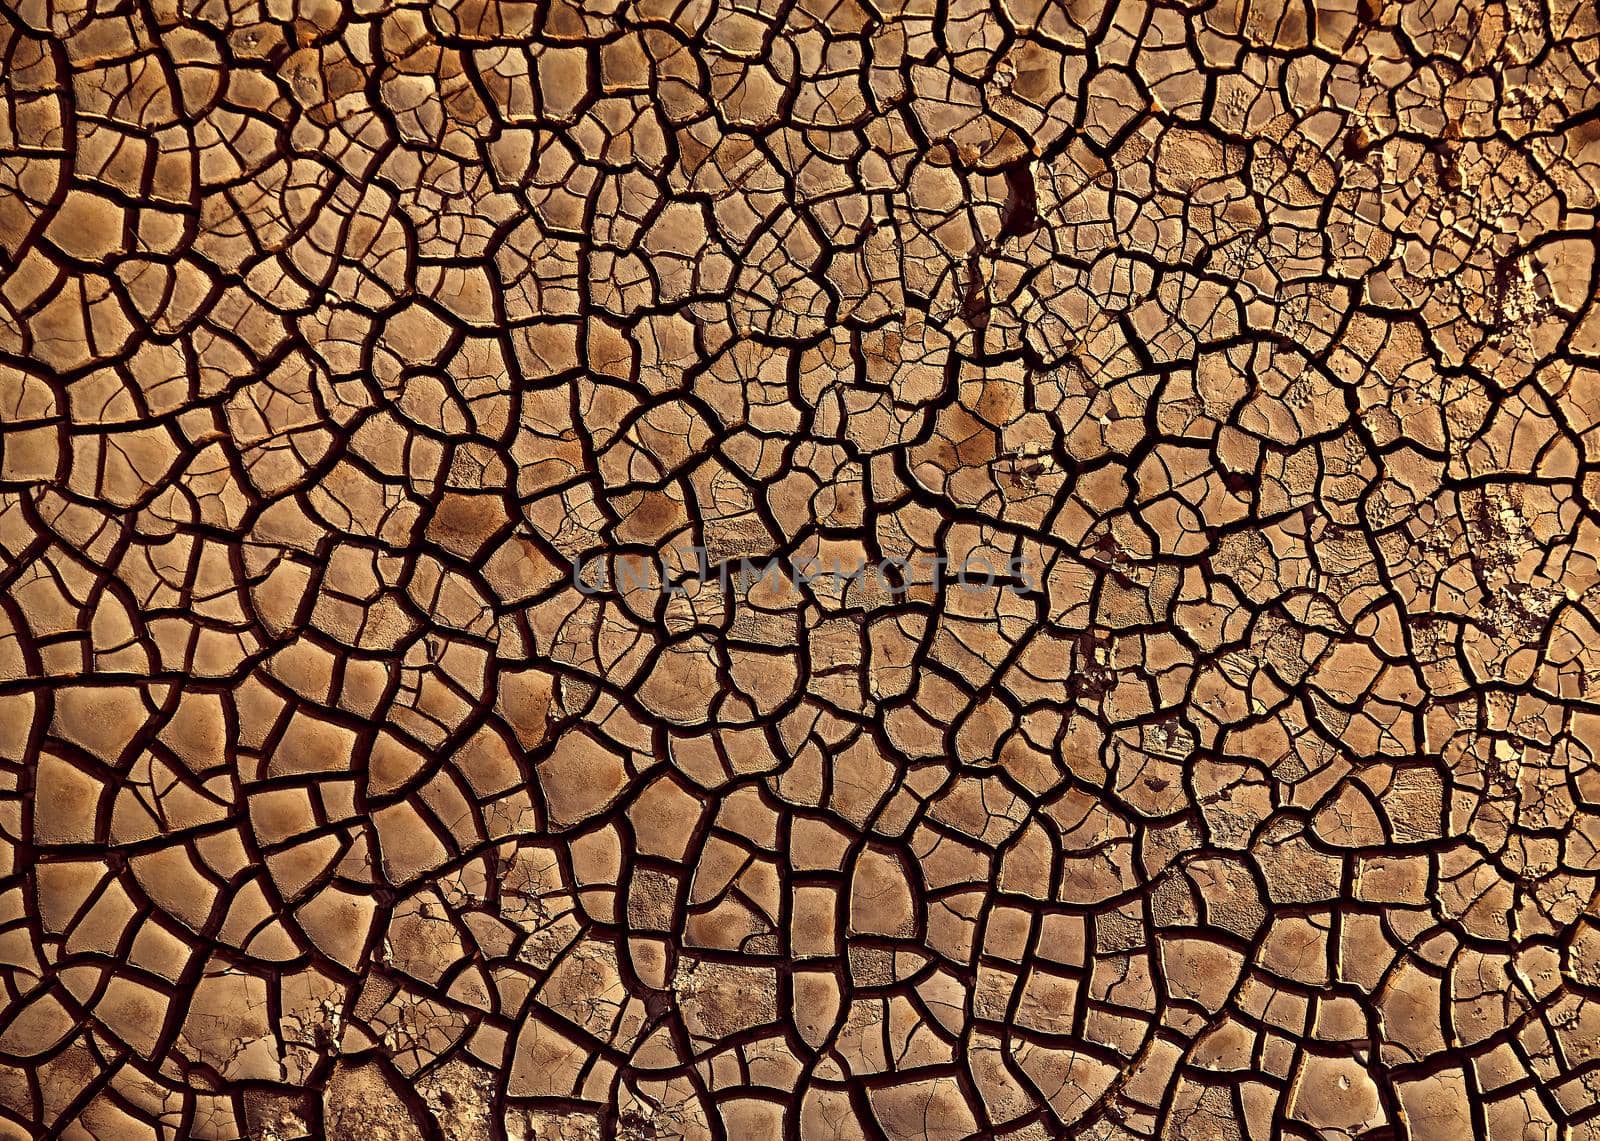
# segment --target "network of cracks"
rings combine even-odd
[[[11,0],[0,14],[0,1127],[3,1138],[513,1141],[1040,1139],[1579,1141],[1600,1137],[1600,12],[1580,0],[443,0]],[[771,562],[772,575],[575,581],[573,562],[612,570],[691,553],[708,567]],[[989,581],[894,577],[916,559],[1007,568]],[[807,576],[813,565],[891,567],[887,575]]]

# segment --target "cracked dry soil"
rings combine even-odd
[[[289,1140],[1046,1139],[1593,1141],[1600,1137],[1600,201],[1600,14],[1575,0],[444,0],[7,0],[0,21],[0,1138]],[[732,580],[577,590],[568,566],[703,549],[716,561],[1021,560],[1035,581]]]

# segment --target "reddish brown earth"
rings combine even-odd
[[[391,4],[385,0],[19,0],[0,19],[0,1136],[89,1139],[1044,1139],[1600,1139],[1600,539],[1600,16],[1573,0],[1118,3],[627,0]],[[709,580],[579,590],[569,561],[692,560],[1017,560],[1029,582]]]

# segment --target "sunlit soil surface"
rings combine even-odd
[[[1600,22],[1594,3],[910,3],[816,0],[459,3],[22,0],[0,23],[0,1137],[132,1141],[1081,1138],[1590,1141],[1600,1137],[1600,323],[1595,264],[1600,158]]]

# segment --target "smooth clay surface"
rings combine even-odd
[[[1094,1141],[1594,1141],[1600,1137],[1600,201],[1600,17],[1592,0],[439,0],[11,0],[0,14],[0,1139],[437,1141],[1079,1139]]]

